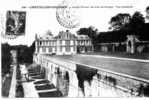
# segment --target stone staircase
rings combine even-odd
[[[44,74],[42,73],[38,73],[36,70],[32,69],[28,69],[29,77],[29,81],[23,81],[22,85],[23,83],[24,92],[24,96],[26,97],[33,98],[33,97],[37,98],[40,97],[38,98],[43,97],[41,98],[48,97],[62,97],[62,94],[51,82],[44,78]],[[26,79],[21,79],[24,80]]]

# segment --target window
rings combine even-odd
[[[70,46],[67,46],[66,48],[66,52],[69,52],[70,50]]]
[[[46,48],[44,46],[42,49],[42,52],[46,52]]]
[[[62,40],[60,40],[60,46],[62,44]]]
[[[41,47],[42,42],[40,40],[39,44]]]
[[[50,41],[48,41],[48,46],[50,46]]]
[[[75,39],[73,42],[73,45],[75,45]]]
[[[42,43],[42,46],[44,46],[45,42],[44,44],[44,40]]]
[[[57,45],[56,44],[56,41],[53,41],[53,46]]]
[[[70,45],[74,45],[74,41],[72,39],[70,42]]]
[[[53,45],[52,44],[51,40],[50,42],[49,40],[49,46]]]
[[[89,40],[87,40],[87,45],[89,45]]]
[[[52,47],[49,47],[49,52],[52,52]]]
[[[76,50],[74,45],[74,52]]]
[[[70,45],[70,40],[67,40],[66,43],[66,45]]]
[[[50,46],[50,41],[48,41],[48,46]]]
[[[60,46],[60,51],[62,51],[62,46]]]
[[[53,46],[53,41],[51,41],[51,46]]]
[[[84,40],[84,45],[86,45],[86,40]]]

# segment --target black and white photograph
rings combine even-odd
[[[25,33],[25,12],[10,11],[8,11],[6,17],[7,15],[6,24],[6,34],[11,35],[20,35]]]
[[[0,20],[1,60],[1,98],[29,98],[33,99],[40,98],[81,98],[88,98],[95,99],[105,98],[112,99],[117,98],[121,99],[136,98],[147,99],[149,96],[149,0],[4,0],[0,2]]]

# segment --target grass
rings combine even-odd
[[[96,68],[100,68],[108,70],[115,72],[122,73],[124,74],[133,76],[146,79],[149,79],[149,63],[147,62],[132,61],[130,60],[123,60],[110,58],[96,57],[92,56],[80,55],[75,55],[71,56],[55,56],[53,57],[59,60],[67,62],[68,61],[72,61],[76,63],[77,64],[84,64],[89,67],[94,66]]]

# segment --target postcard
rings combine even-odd
[[[114,98],[144,98],[149,97],[149,29],[149,0],[6,0],[4,1],[0,1],[0,27],[1,49],[1,97],[4,98]]]

